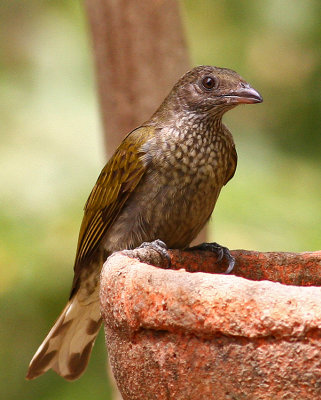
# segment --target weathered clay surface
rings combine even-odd
[[[319,285],[321,280],[321,252],[296,254],[282,253],[259,253],[239,251],[232,252],[236,259],[235,273],[250,279],[229,275],[187,271],[197,271],[201,268],[208,272],[222,271],[225,267],[215,266],[215,257],[210,253],[172,251],[172,265],[175,270],[166,270],[142,263],[121,253],[114,254],[104,266],[101,278],[101,304],[105,327],[107,346],[113,371],[124,400],[173,399],[177,400],[234,399],[321,399],[321,287],[287,286],[291,284],[304,285]],[[260,279],[271,279],[288,285],[266,281]]]

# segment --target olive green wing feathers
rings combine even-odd
[[[234,176],[237,165],[237,163],[238,158],[234,143],[232,146],[231,153],[228,163],[226,176],[224,184],[225,186],[231,178]]]
[[[146,171],[146,167],[143,160],[144,154],[142,150],[142,146],[153,134],[155,128],[149,127],[141,127],[131,132],[124,140],[118,148],[113,156],[103,169],[87,201],[84,211],[84,215],[79,235],[75,264],[75,277],[83,260],[96,249],[104,235],[113,223],[123,207],[125,203],[140,181]]]

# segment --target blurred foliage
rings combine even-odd
[[[64,304],[71,284],[73,260],[83,205],[104,160],[87,25],[82,4],[65,0],[37,1],[2,0],[0,7],[1,146],[0,153],[1,200],[0,205],[0,266],[1,270],[0,297],[1,327],[0,331],[1,381],[0,391],[4,399],[107,399],[110,390],[105,371],[105,350],[101,333],[88,369],[82,378],[74,383],[67,383],[51,372],[33,382],[25,382],[24,376],[31,357]],[[294,251],[315,250],[320,248],[321,163],[320,106],[321,99],[320,48],[320,1],[314,0],[307,2],[285,0],[255,1],[183,0],[182,13],[194,64],[211,64],[233,68],[263,94],[263,105],[239,107],[224,118],[234,135],[239,155],[239,166],[235,177],[223,190],[215,211],[211,231],[216,240],[233,248]]]

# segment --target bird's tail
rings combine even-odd
[[[98,297],[98,288],[83,302],[83,296],[80,302],[80,293],[77,291],[69,301],[57,320],[55,324],[31,360],[26,378],[33,379],[41,375],[51,368],[59,375],[68,380],[73,380],[78,378],[84,371],[88,363],[92,348],[101,324],[101,320]]]

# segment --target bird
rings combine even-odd
[[[101,269],[108,256],[117,251],[134,249],[145,242],[165,243],[167,249],[186,249],[210,218],[221,189],[234,175],[237,163],[237,154],[232,135],[222,121],[223,115],[237,105],[263,102],[262,96],[236,72],[230,69],[204,65],[193,68],[180,78],[151,118],[128,134],[102,170],[85,204],[83,220],[80,229],[74,267],[74,276],[69,300],[56,322],[31,360],[26,378],[33,379],[51,369],[64,378],[71,381],[79,378],[87,366],[93,345],[101,325],[99,302],[99,281]],[[227,249],[216,245],[219,250]]]

